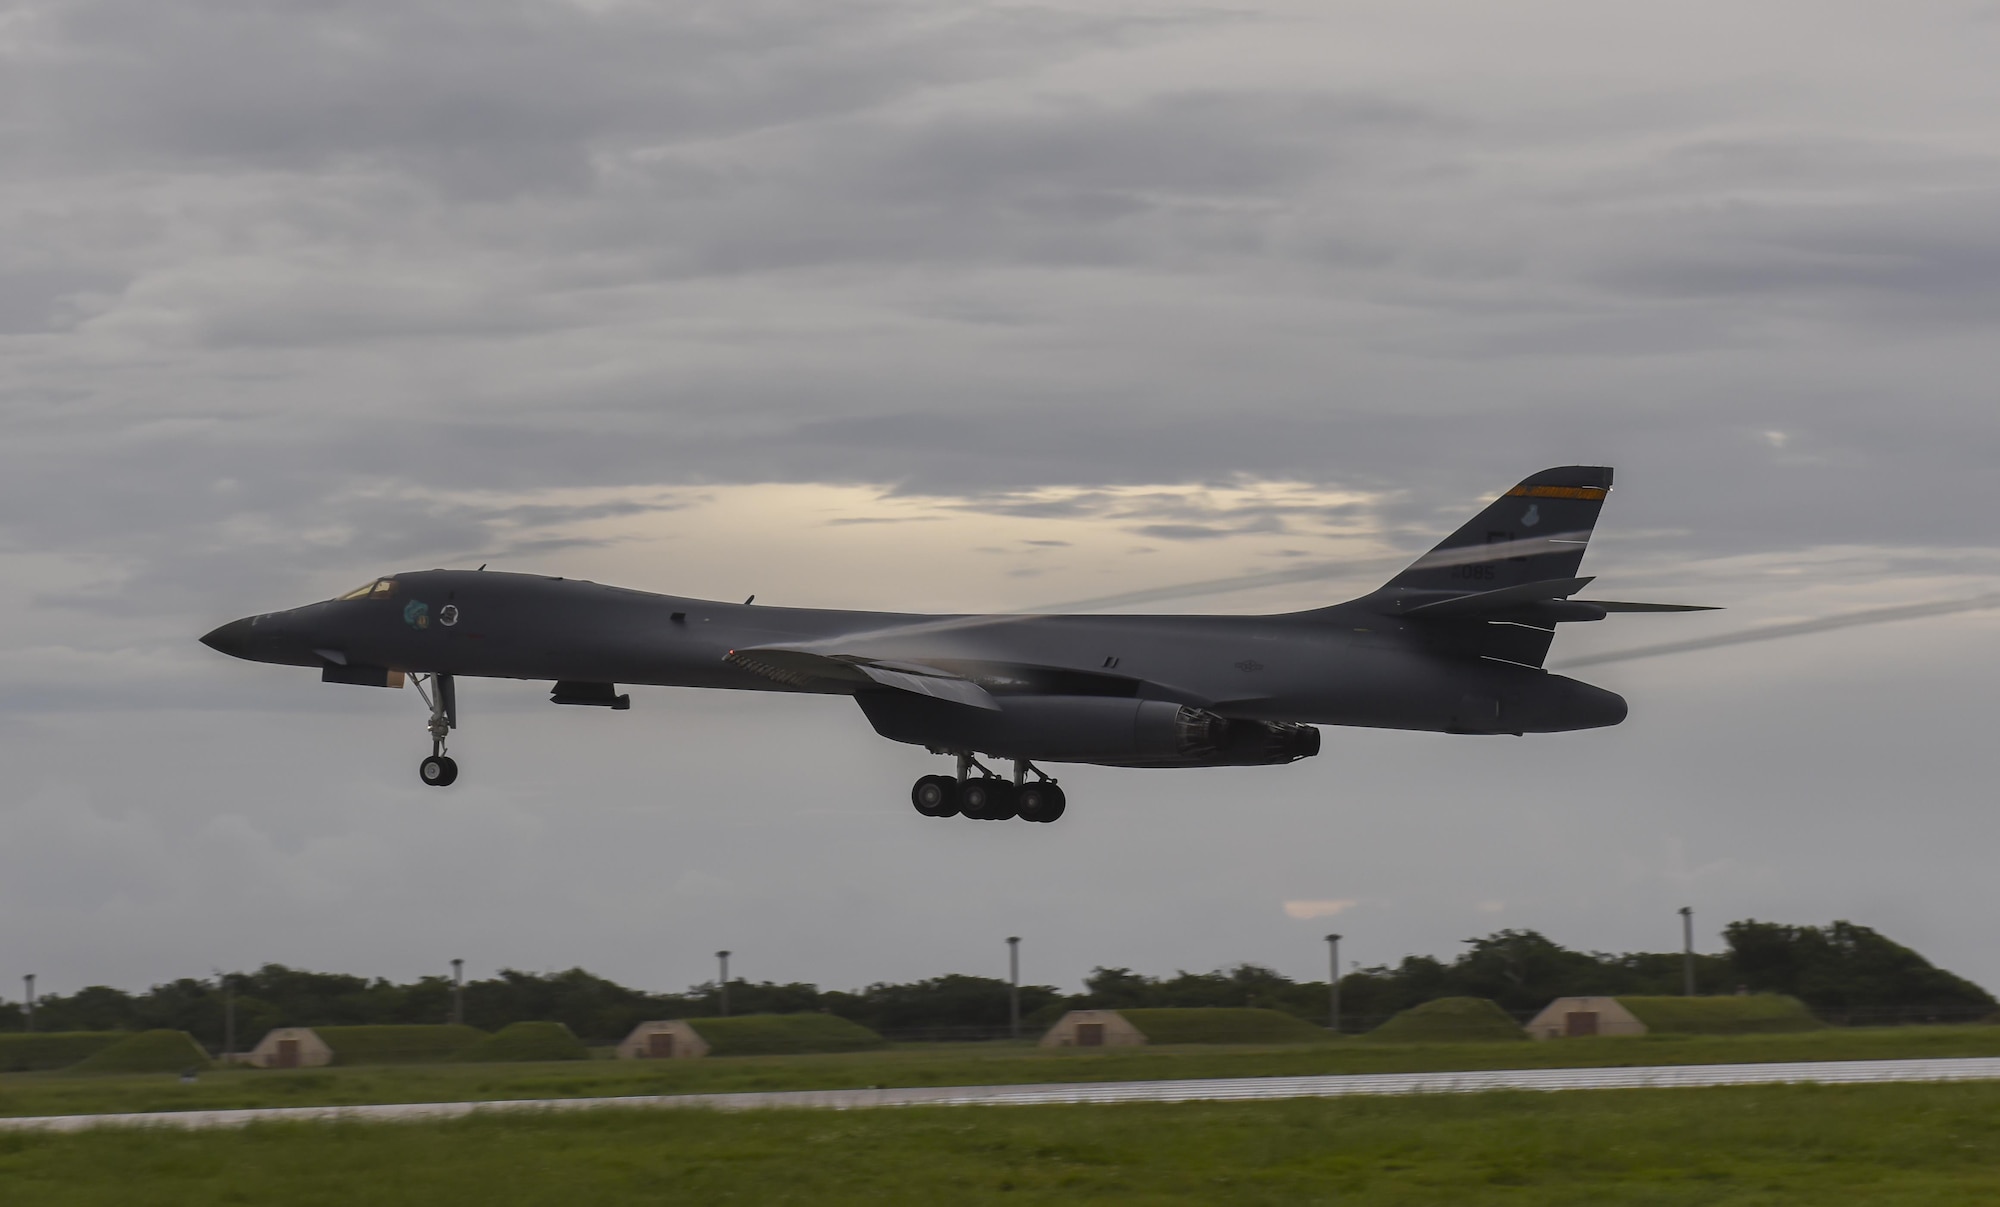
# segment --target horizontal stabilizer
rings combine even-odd
[[[1710,610],[1723,610],[1718,606],[1633,602],[1603,601],[1579,601],[1574,602],[1585,603],[1609,613],[1665,613]]]
[[[1566,599],[1593,581],[1590,577],[1543,580],[1492,590],[1462,594],[1413,604],[1402,609],[1403,614],[1425,618],[1473,618],[1518,610],[1524,606],[1551,600]]]

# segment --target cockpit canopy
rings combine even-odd
[[[340,601],[374,598],[388,598],[393,596],[397,585],[395,579],[386,577],[374,580],[335,598]]]

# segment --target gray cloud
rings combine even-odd
[[[1155,524],[1138,526],[1130,529],[1134,534],[1165,540],[1210,540],[1236,535],[1232,529],[1183,523],[1179,524]]]
[[[882,605],[1042,598],[1165,603],[1206,577],[1218,606],[1280,607],[1371,584],[1397,557],[1342,563],[1313,542],[1346,531],[1413,555],[1527,470],[1581,460],[1620,469],[1587,573],[1731,610],[1744,627],[1990,592],[1994,575],[1996,209],[1990,20],[1785,3],[1754,17],[1712,5],[1664,18],[1565,0],[1501,15],[1466,9],[1450,40],[1417,8],[1335,13],[1278,0],[1134,15],[1120,7],[767,2],[703,6],[54,0],[0,23],[0,754],[12,770],[0,945],[77,979],[133,981],[262,957],[406,972],[479,901],[496,963],[583,962],[666,986],[702,975],[638,967],[663,909],[771,954],[771,975],[842,976],[810,965],[845,926],[900,940],[863,978],[938,972],[1006,916],[1046,921],[1061,977],[1100,959],[1156,968],[1294,956],[1280,899],[1364,899],[1369,959],[1450,946],[1502,898],[1514,923],[1607,949],[1673,943],[1671,908],[1878,921],[1976,975],[1998,976],[1982,933],[1984,830],[1978,674],[1991,622],[1977,613],[1603,668],[1635,708],[1621,730],[1506,748],[1389,734],[1332,734],[1327,759],[1287,772],[1151,778],[1084,772],[1070,845],[909,825],[896,798],[924,758],[880,743],[838,702],[651,698],[651,730],[586,725],[520,684],[475,687],[467,805],[418,792],[394,752],[420,735],[409,695],[335,690],[214,660],[191,639],[220,619],[326,592],[390,568],[483,562],[622,565],[636,524],[691,536],[712,493],[744,484],[865,486],[927,513],[775,515],[723,553],[682,540],[642,586],[771,592],[807,604],[862,583]],[[825,543],[888,535],[929,552],[839,568],[771,554],[800,526]],[[1271,479],[1367,493],[1350,507],[1213,499],[1219,487]],[[1564,637],[1560,657],[1690,637],[1641,617]],[[347,906],[368,922],[288,940]],[[1905,824],[1912,776],[1938,811]],[[1104,558],[1062,524],[1115,536]],[[1023,905],[1019,868],[1055,889]],[[1797,55],[1806,26],[1830,53]]]
[[[432,0],[382,10],[360,5],[277,0],[167,9],[128,0],[80,0],[28,13],[13,45],[18,89],[39,112],[23,143],[60,159],[110,151],[143,163],[187,161],[211,168],[315,169],[353,157],[378,157],[441,182],[458,195],[503,195],[527,188],[587,186],[592,145],[609,137],[683,140],[720,137],[880,104],[910,90],[1018,66],[1038,46],[1115,36],[1119,24],[1028,9],[974,10],[943,20],[910,3],[860,2],[831,5],[765,0],[670,12],[637,5],[592,6],[523,0],[475,9]]]

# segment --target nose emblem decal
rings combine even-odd
[[[429,619],[427,606],[423,601],[413,599],[406,604],[403,613],[404,620],[410,627],[421,630],[428,626]]]
[[[455,604],[447,604],[439,610],[437,617],[439,624],[448,627],[455,625],[459,618],[459,611]]]

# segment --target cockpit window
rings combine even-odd
[[[380,578],[337,597],[337,600],[353,600],[369,598],[385,598],[392,595],[396,585],[395,580],[388,578]]]

